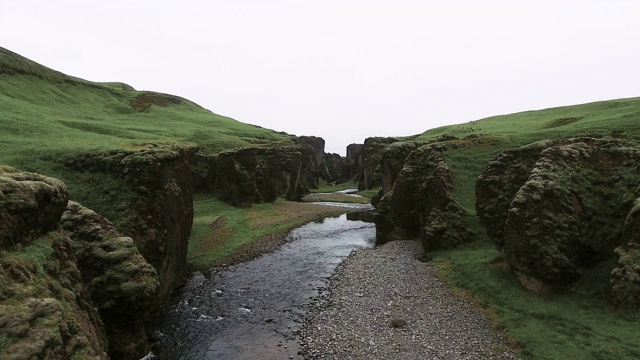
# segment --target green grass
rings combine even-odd
[[[289,204],[294,207],[296,203],[286,202],[282,199],[278,199],[275,204],[268,203],[254,204],[248,209],[236,208],[214,198],[209,194],[196,194],[194,198],[194,219],[187,257],[187,261],[190,268],[196,270],[205,270],[221,264],[241,247],[249,244],[264,236],[276,233],[285,232],[310,221],[318,219],[318,214],[313,213],[303,214],[296,210],[287,210]],[[224,216],[224,225],[212,230],[209,225],[221,216]]]
[[[358,192],[359,195],[369,198],[373,197],[373,196],[378,194],[382,187],[380,186],[370,189],[366,189]]]
[[[522,355],[526,359],[640,359],[640,349],[637,345],[640,338],[640,314],[636,311],[620,311],[615,309],[608,303],[578,289],[572,289],[565,295],[536,295],[522,288],[507,267],[502,256],[491,243],[481,242],[437,254],[433,260],[438,263],[441,274],[455,286],[464,290],[482,304],[488,304],[491,311],[497,315],[496,328],[505,329],[509,337],[517,342],[522,349]]]
[[[493,117],[459,125],[448,126],[430,130],[418,136],[416,140],[433,140],[444,134],[453,135],[461,139],[451,142],[445,156],[454,176],[454,196],[466,213],[465,218],[480,239],[477,243],[444,252],[436,253],[435,258],[442,272],[454,286],[463,289],[497,316],[497,327],[506,329],[508,335],[522,347],[524,358],[532,359],[640,359],[637,343],[640,338],[639,312],[615,310],[610,304],[607,286],[610,267],[605,264],[588,272],[566,294],[553,296],[537,295],[523,289],[506,267],[500,254],[488,240],[475,215],[475,182],[486,166],[499,152],[544,139],[562,139],[580,136],[617,136],[640,139],[640,98],[631,98],[564,107]],[[464,138],[470,135],[481,135],[480,139]]]
[[[71,77],[46,68],[0,48],[0,151],[2,155],[2,163],[24,170],[49,174],[61,155],[75,155],[98,149],[135,148],[141,144],[152,142],[177,143],[196,143],[205,151],[214,152],[232,148],[273,143],[290,143],[289,137],[274,131],[243,123],[213,113],[188,100],[170,95],[137,91],[123,84],[115,83],[95,83]]]
[[[334,185],[331,184],[320,178],[318,189],[311,189],[310,192],[313,193],[326,193],[339,191],[358,187],[357,183],[350,181]]]

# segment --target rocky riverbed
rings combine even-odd
[[[315,302],[306,318],[301,334],[301,351],[306,359],[517,359],[517,352],[503,334],[493,329],[485,313],[476,305],[456,295],[451,288],[437,276],[435,263],[421,262],[422,248],[417,241],[395,241],[375,248],[357,251],[340,264],[330,282],[329,293]]]

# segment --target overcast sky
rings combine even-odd
[[[298,135],[316,135],[326,139],[326,151],[344,154],[349,143],[362,143],[365,137],[409,135],[444,125],[462,123],[493,115],[640,95],[640,1],[519,1],[515,0],[493,1],[314,0],[144,1],[56,1],[0,0],[0,45],[51,68],[92,81],[122,81],[138,89],[165,92],[188,98],[212,111],[245,122]]]

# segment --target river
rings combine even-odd
[[[375,246],[375,225],[367,221],[373,208],[369,205],[349,204],[347,208],[351,213],[304,225],[290,232],[287,243],[275,251],[264,255],[254,260],[213,272],[208,276],[196,272],[191,280],[175,294],[170,305],[151,322],[151,330],[157,342],[153,352],[157,359],[303,359],[298,353],[298,334],[308,307],[314,299],[323,294],[329,278],[338,264],[355,249]]]

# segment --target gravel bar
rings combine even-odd
[[[517,352],[502,333],[493,329],[483,310],[477,305],[456,295],[452,288],[437,276],[435,264],[431,262],[423,263],[417,259],[423,254],[419,242],[406,240],[391,242],[375,248],[355,252],[339,265],[331,279],[327,295],[320,298],[312,305],[301,332],[302,355],[309,359],[517,359]]]

